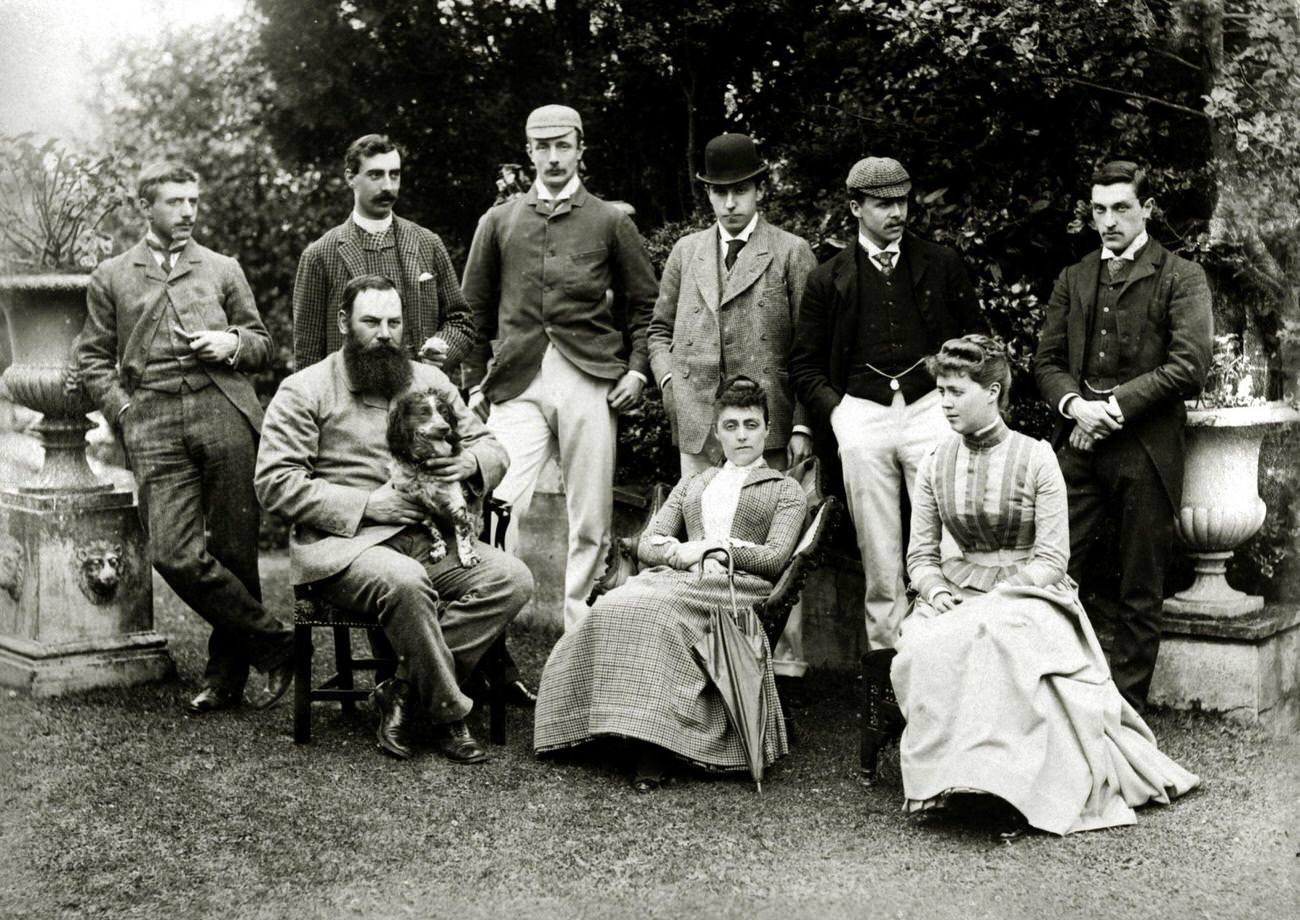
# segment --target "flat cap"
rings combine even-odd
[[[896,159],[879,157],[867,157],[856,162],[849,173],[846,184],[849,190],[863,192],[879,198],[895,198],[907,195],[912,185],[909,174]]]
[[[529,114],[526,125],[526,134],[545,139],[561,136],[571,130],[583,131],[581,118],[577,111],[570,107],[557,104],[550,104],[535,109]]]

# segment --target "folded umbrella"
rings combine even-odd
[[[705,634],[692,649],[703,671],[719,691],[730,725],[739,737],[750,773],[760,794],[764,767],[764,740],[767,718],[767,706],[764,691],[764,678],[769,666],[768,653],[759,621],[752,608],[738,609],[735,596],[734,565],[729,550],[714,550],[726,555],[731,599],[731,610],[720,607],[712,608]]]

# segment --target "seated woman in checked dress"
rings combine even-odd
[[[945,806],[953,793],[984,793],[1012,805],[1011,821],[1059,834],[1135,823],[1134,808],[1150,801],[1165,803],[1196,786],[1200,780],[1160,752],[1149,728],[1118,692],[1073,582],[1066,575],[1069,548],[1065,484],[1050,445],[1009,430],[1001,418],[1011,379],[1004,348],[991,338],[971,335],[949,341],[929,361],[954,435],[936,448],[919,469],[914,493],[908,571],[919,595],[911,615],[903,622],[891,673],[894,690],[907,724],[900,742],[900,762],[908,811]],[[945,527],[962,550],[961,557],[940,560],[939,543]]]
[[[806,498],[797,483],[765,465],[763,458],[768,416],[765,392],[750,379],[736,378],[725,385],[715,405],[717,435],[727,460],[724,466],[707,470],[679,482],[641,537],[637,553],[647,568],[600,599],[577,628],[565,633],[552,651],[542,675],[534,727],[535,749],[540,753],[571,747],[602,736],[630,739],[638,754],[634,788],[644,793],[657,787],[675,757],[712,770],[747,770],[741,741],[730,727],[720,695],[705,676],[691,649],[703,637],[712,607],[731,606],[725,567],[705,554],[714,548],[728,547],[734,560],[736,603],[743,608],[766,596],[791,556],[806,520]],[[764,682],[767,718],[763,759],[767,765],[787,752],[786,731],[769,663]]]

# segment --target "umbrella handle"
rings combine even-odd
[[[705,553],[702,559],[715,554],[722,554],[726,558],[730,597],[733,619],[738,625],[740,622],[740,616],[736,599],[734,577],[735,573],[734,566],[734,560],[728,547],[718,547]]]

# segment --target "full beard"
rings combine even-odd
[[[377,344],[365,349],[350,339],[343,343],[342,354],[345,366],[352,381],[362,393],[390,400],[408,389],[413,377],[412,363],[398,346]]]

